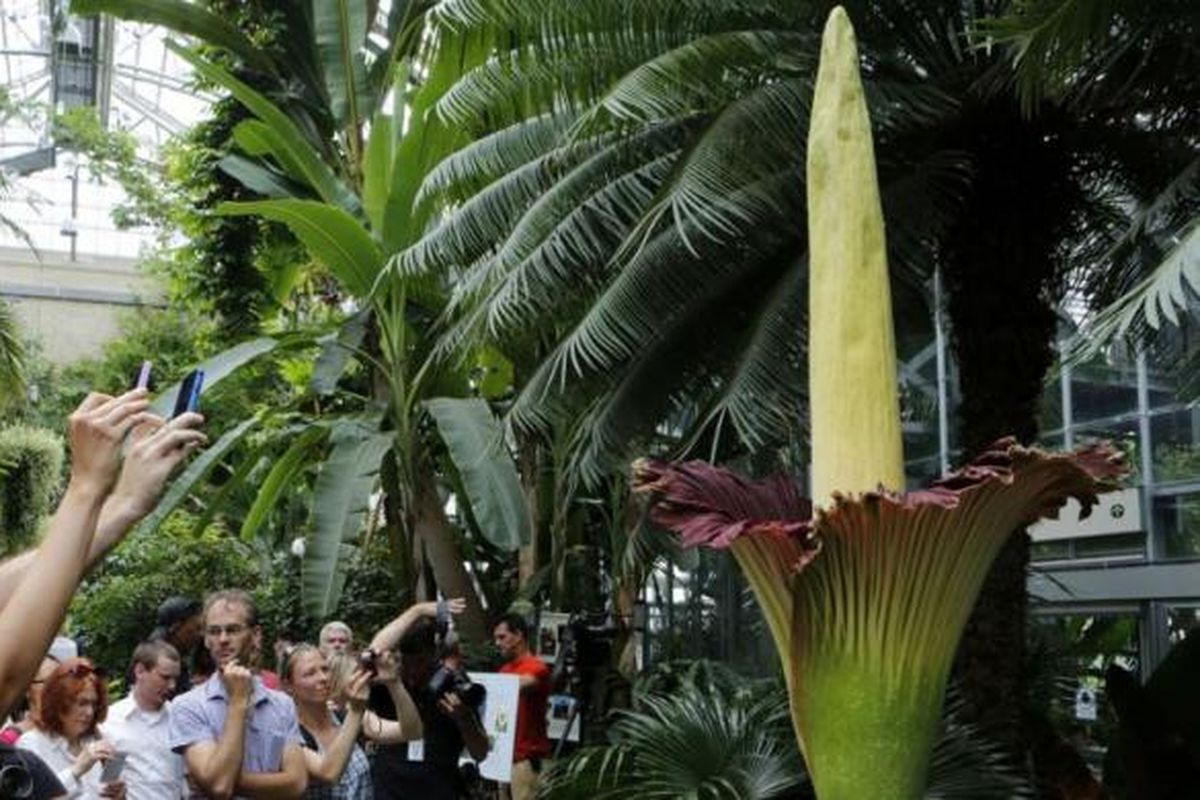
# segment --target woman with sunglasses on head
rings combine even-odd
[[[325,800],[371,800],[374,794],[370,765],[360,742],[362,737],[379,743],[394,744],[420,738],[422,733],[419,717],[414,712],[401,721],[384,720],[366,709],[369,682],[373,679],[395,682],[395,667],[388,658],[382,659],[377,666],[383,667],[377,675],[366,669],[353,669],[347,679],[343,668],[336,677],[331,674],[329,662],[316,646],[301,643],[284,651],[280,667],[283,687],[295,703],[302,735],[305,741],[304,756],[310,780],[304,797]]]
[[[120,781],[101,783],[102,762],[114,755],[112,744],[99,737],[97,727],[104,720],[107,709],[107,694],[104,681],[87,659],[71,658],[61,663],[50,675],[42,689],[41,699],[33,730],[21,737],[17,745],[37,755],[52,769],[67,791],[67,798],[122,800],[125,794],[124,784]]]

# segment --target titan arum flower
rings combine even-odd
[[[800,484],[783,476],[756,483],[698,461],[675,465],[641,460],[635,466],[635,488],[651,494],[653,519],[679,532],[685,544],[730,549],[753,586],[784,666],[794,728],[820,800],[907,800],[921,798],[954,652],[989,566],[1010,534],[1040,517],[1052,515],[1073,495],[1089,511],[1099,492],[1112,488],[1124,469],[1114,451],[1100,445],[1068,455],[1048,454],[1002,439],[973,463],[922,491],[904,492],[904,469],[884,231],[871,136],[853,31],[845,12],[837,7],[826,24],[812,110],[807,152],[810,265],[809,353],[813,503],[805,499]]]

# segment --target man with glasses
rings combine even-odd
[[[300,797],[307,786],[307,776],[295,706],[287,695],[267,688],[250,669],[254,652],[261,646],[261,631],[253,598],[241,590],[225,590],[209,595],[204,604],[204,641],[217,669],[207,681],[173,700],[169,739],[172,749],[183,754],[190,780],[203,796],[224,799],[235,797],[270,799]]]

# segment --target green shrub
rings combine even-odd
[[[44,429],[21,426],[14,426],[0,430],[0,554],[7,556],[25,549],[36,540],[40,524],[49,511],[59,482],[64,454],[64,447],[61,437]]]
[[[201,598],[212,589],[237,587],[258,593],[263,583],[256,556],[250,547],[217,526],[209,527],[199,537],[191,534],[196,518],[178,511],[152,535],[135,530],[82,585],[72,605],[69,620],[70,635],[79,640],[90,658],[113,674],[123,673],[134,647],[155,628],[157,608],[163,600],[175,595]]]

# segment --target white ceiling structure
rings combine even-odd
[[[141,158],[156,161],[164,144],[202,118],[212,101],[191,88],[191,67],[165,48],[168,32],[154,26],[103,19],[66,16],[67,0],[4,0],[0,5],[0,84],[22,113],[0,115],[0,165],[9,188],[0,195],[0,214],[21,226],[39,251],[77,252],[82,259],[88,255],[134,257],[153,239],[151,230],[117,230],[110,217],[111,209],[124,198],[120,188],[93,180],[81,158],[53,143],[49,112],[81,104],[94,105],[106,127],[128,131],[137,138]],[[27,247],[20,238],[0,226],[0,247]]]

